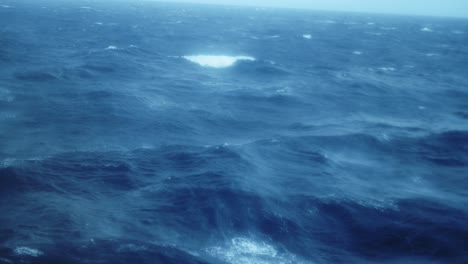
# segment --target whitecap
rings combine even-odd
[[[362,55],[362,52],[360,51],[353,51],[352,53],[355,55]]]
[[[365,33],[370,35],[381,36],[382,34],[383,33],[373,32],[365,32]]]
[[[15,247],[14,253],[17,255],[24,255],[28,256],[37,257],[43,255],[44,253],[36,249],[25,247],[17,247],[16,249]]]
[[[306,39],[310,39],[313,37],[309,34],[305,34],[301,36]]]
[[[288,91],[285,89],[277,89],[276,92],[279,93],[285,93]]]
[[[439,56],[439,54],[435,53],[427,53],[426,56],[429,57]]]
[[[6,158],[1,161],[0,162],[0,167],[3,168],[11,166],[15,164],[16,160],[15,158]]]
[[[380,27],[380,29],[385,30],[395,30],[398,28],[394,27]]]
[[[334,24],[337,22],[333,20],[318,20],[320,21],[314,21],[317,23],[330,24]]]
[[[234,248],[242,253],[247,253],[252,254],[269,256],[274,257],[277,255],[277,251],[271,246],[263,242],[264,243],[259,243],[246,238],[235,238],[231,240]]]
[[[119,49],[115,46],[108,46],[108,47],[104,49],[108,50],[114,50]]]
[[[432,32],[432,29],[431,29],[427,27],[423,27],[425,28],[421,28],[420,31],[428,32]]]
[[[248,56],[236,56],[216,55],[195,55],[191,56],[183,56],[183,58],[189,61],[197,64],[203,67],[222,68],[230,67],[232,66],[239,61],[255,61],[256,59],[252,57]]]
[[[1,5],[2,8],[12,8],[12,6],[6,5]]]
[[[379,70],[387,72],[392,72],[396,70],[394,67],[381,67],[377,69],[379,69]]]
[[[103,25],[103,23],[101,22],[95,22],[96,25]]]
[[[389,141],[390,139],[391,138],[387,135],[389,134],[383,133],[382,134],[378,136],[378,139],[381,141]]]
[[[294,263],[304,263],[299,261],[296,256],[286,252],[282,253],[278,252],[273,246],[263,242],[247,238],[238,237],[231,240],[231,243],[226,247],[213,247],[206,249],[207,253],[228,263],[237,264],[264,264],[281,263],[285,264]]]

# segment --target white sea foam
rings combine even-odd
[[[380,29],[385,30],[395,30],[398,28],[394,27],[380,27]]]
[[[231,243],[226,247],[213,247],[206,249],[207,253],[228,263],[235,264],[267,264],[280,263],[284,264],[295,263],[303,263],[295,256],[289,253],[280,253],[272,246],[264,242],[256,241],[251,239],[238,237],[231,240]]]
[[[317,23],[330,24],[334,24],[337,22],[333,20],[318,20],[320,21],[314,21]]]
[[[108,46],[108,47],[104,49],[108,50],[114,50],[119,49],[115,46]]]
[[[192,56],[183,56],[183,58],[189,61],[197,64],[204,67],[220,68],[224,68],[233,66],[236,62],[241,61],[255,61],[256,59],[252,57],[248,56],[237,56],[215,55],[194,55]]]
[[[279,35],[272,35],[270,36],[265,36],[261,37],[253,36],[248,36],[249,38],[257,40],[262,39],[276,39],[282,37]]]
[[[439,56],[439,54],[435,53],[427,53],[426,56],[429,57]]]
[[[36,249],[25,247],[17,247],[16,249],[15,247],[14,253],[17,255],[24,255],[28,256],[37,257],[43,255],[44,253]]]
[[[379,70],[387,72],[392,72],[396,70],[394,67],[381,67],[377,69],[379,69]]]
[[[304,36],[302,37],[306,39],[310,39],[313,37],[309,34],[305,34],[301,36]]]
[[[276,91],[277,93],[281,93],[282,94],[287,92],[287,90],[285,89],[277,89]]]
[[[365,33],[370,35],[381,36],[382,34],[383,33],[375,32],[365,32]]]
[[[11,260],[4,258],[0,257],[0,263],[13,263]]]
[[[17,116],[17,114],[13,112],[7,112],[3,111],[1,112],[0,113],[0,120],[11,119],[15,119]]]
[[[14,96],[12,95],[10,91],[2,88],[0,88],[0,101],[12,102],[14,100]]]
[[[0,168],[8,167],[13,165],[16,161],[16,159],[12,158],[6,158],[0,161]]]
[[[425,28],[421,28],[420,30],[426,32],[432,32],[432,29],[431,29],[427,27],[423,27]]]
[[[355,55],[362,55],[362,52],[360,51],[353,51],[352,53]]]

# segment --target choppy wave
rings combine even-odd
[[[0,263],[220,263],[323,263],[413,263],[418,264],[467,263],[468,181],[468,90],[466,37],[460,32],[468,26],[465,20],[419,17],[401,17],[270,9],[230,8],[149,2],[144,3],[89,1],[60,3],[52,1],[1,0],[1,5],[15,6],[0,10],[0,168]]]

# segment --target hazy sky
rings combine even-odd
[[[307,8],[323,10],[355,11],[360,12],[394,13],[399,14],[409,14],[426,15],[447,16],[468,17],[468,0],[179,0],[171,1],[165,0],[168,2],[197,2],[202,3],[225,4],[247,5],[266,6],[284,7]]]

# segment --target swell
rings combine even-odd
[[[21,70],[13,73],[13,77],[19,81],[23,81],[40,83],[58,81],[68,83],[88,81],[107,80],[117,81],[116,80],[132,79],[144,72],[151,72],[157,69],[153,66],[150,66],[148,62],[140,59],[143,55],[148,60],[152,60],[156,61],[161,60],[161,56],[157,54],[148,52],[141,48],[129,46],[131,47],[118,48],[107,50],[105,48],[80,52],[78,51],[71,54],[65,54],[66,62],[51,62],[47,54],[41,54],[39,60],[48,60],[42,65],[47,65],[41,67],[33,65],[29,66],[30,70]]]
[[[12,260],[25,259],[31,263],[40,263],[49,257],[76,258],[76,249],[64,252],[60,249],[49,249],[64,239],[74,241],[71,247],[82,247],[90,240],[99,241],[84,247],[85,259],[105,257],[92,248],[110,254],[123,245],[121,239],[130,239],[142,243],[153,241],[148,247],[156,247],[155,252],[133,249],[119,253],[131,259],[142,256],[141,263],[147,263],[153,254],[160,254],[158,247],[171,244],[177,249],[169,249],[178,261],[186,261],[183,251],[196,252],[203,261],[213,261],[205,249],[234,237],[269,238],[281,252],[289,252],[305,259],[329,262],[343,262],[352,259],[374,261],[395,260],[395,256],[411,258],[416,262],[434,261],[460,263],[465,261],[467,230],[464,224],[468,218],[464,209],[463,188],[442,190],[436,185],[465,186],[462,175],[445,175],[443,182],[437,177],[442,168],[466,168],[466,147],[462,144],[468,137],[468,132],[452,131],[416,138],[405,137],[384,141],[365,134],[333,136],[284,137],[273,140],[263,140],[239,146],[192,147],[186,146],[170,146],[154,149],[141,149],[125,152],[70,152],[35,161],[19,161],[0,170],[1,197],[9,203],[3,204],[1,210],[10,214],[2,214],[0,220],[4,227],[1,231],[3,244],[7,246],[1,257]],[[14,248],[25,244],[45,252],[43,258],[20,257],[11,253]],[[446,155],[457,161],[448,164],[433,160],[432,155]],[[394,164],[399,164],[402,174],[395,170],[385,171]],[[374,187],[385,184],[377,196]],[[419,160],[417,168],[406,160]],[[421,169],[421,163],[429,166],[430,170]],[[38,236],[44,242],[38,243]]]
[[[466,263],[467,231],[467,117],[464,34],[465,22],[440,19],[350,15],[330,13],[146,3],[55,2],[2,0],[13,8],[0,8],[0,131],[0,176],[0,263],[288,263]],[[182,59],[185,55],[249,55],[217,69]]]

